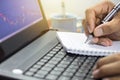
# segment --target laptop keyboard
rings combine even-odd
[[[80,55],[70,54],[65,53],[61,45],[59,44],[56,46],[49,52],[33,65],[26,71],[25,70],[24,75],[42,79],[49,80],[93,80],[92,75],[92,70],[94,66],[94,65],[98,59],[99,58],[101,57],[89,56],[84,56]]]

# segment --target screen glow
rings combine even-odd
[[[11,35],[12,34],[13,34],[19,31],[28,27],[30,27],[26,25],[29,25],[34,22],[42,18],[38,2],[36,1],[38,0],[0,0],[0,40]]]

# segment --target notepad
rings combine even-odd
[[[113,41],[113,42],[112,46],[108,46],[106,47],[101,45],[93,44],[85,43],[86,38],[87,38],[84,33],[80,33],[68,32],[57,32],[57,37],[60,42],[65,50],[69,53],[76,54],[84,55],[99,56],[106,56],[112,54],[114,54],[120,52],[120,41]]]

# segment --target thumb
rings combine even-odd
[[[119,29],[119,28],[118,24],[119,26],[118,21],[113,20],[109,22],[107,22],[96,27],[94,31],[94,35],[97,37],[108,35],[109,35],[113,33],[118,31]]]

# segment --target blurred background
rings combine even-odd
[[[81,33],[81,30],[83,32],[84,31],[82,25],[82,19],[84,19],[85,15],[85,13],[86,9],[90,7],[95,5],[96,4],[101,2],[102,1],[104,0],[41,0],[42,2],[43,8],[47,19],[49,24],[50,28],[53,28],[51,26],[52,22],[51,18],[52,20],[51,15],[52,15],[56,13],[62,14],[63,11],[64,13],[63,8],[61,5],[63,5],[60,3],[64,2],[65,10],[64,8],[65,12],[65,13],[69,13],[73,14],[77,16],[77,18],[80,18],[81,19],[79,23],[77,23],[76,28],[77,26],[77,31],[78,29]],[[114,3],[117,4],[119,1],[120,0],[110,0]]]
[[[47,17],[48,20],[52,14],[55,13],[61,13],[62,11],[61,5],[61,1],[64,1],[65,3],[65,9],[67,13],[72,13],[77,15],[78,16],[83,17],[86,15],[84,14],[86,9],[91,6],[92,6],[101,1],[103,0],[42,0],[43,7],[45,11],[45,13]]]

